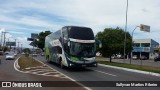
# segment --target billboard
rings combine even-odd
[[[31,33],[31,38],[33,38],[37,39],[38,38],[38,34],[36,33]]]
[[[6,46],[16,46],[16,42],[6,42]]]
[[[133,48],[132,52],[150,52],[150,47],[133,47]]]

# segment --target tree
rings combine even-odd
[[[102,56],[106,57],[110,57],[110,63],[111,61],[111,56],[114,54],[123,54],[124,50],[124,38],[125,34],[124,30],[120,29],[122,28],[116,27],[118,28],[113,29],[115,28],[107,28],[102,32],[98,32],[96,36],[102,43],[102,48],[97,49],[102,55]],[[129,53],[132,49],[132,40],[131,36],[127,31],[126,34],[126,53]]]
[[[33,42],[34,46],[35,45],[42,50],[43,50],[45,42],[45,37],[50,34],[52,33],[50,31],[46,31],[44,32],[40,32],[38,38],[38,40]]]
[[[26,53],[31,53],[31,50],[29,48],[25,48],[24,50],[23,48],[23,52]]]

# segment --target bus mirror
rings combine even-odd
[[[68,43],[68,46],[70,46],[70,42],[68,41],[67,45]]]

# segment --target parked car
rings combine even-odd
[[[147,58],[147,57],[143,55],[139,58],[142,60],[146,60]]]
[[[37,57],[38,55],[39,54],[33,53],[32,56]]]
[[[160,57],[157,57],[155,58],[154,59],[155,62],[160,61]]]
[[[15,57],[14,53],[8,53],[6,56],[6,60],[14,60],[15,58]]]
[[[9,54],[9,52],[5,52],[5,55]]]
[[[137,60],[138,59],[137,55],[133,55],[132,58],[133,60]]]
[[[114,55],[111,56],[112,59],[116,59],[117,57]]]

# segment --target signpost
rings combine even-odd
[[[14,42],[6,42],[6,46],[16,46],[16,43]]]
[[[37,39],[38,38],[38,34],[34,33],[31,33],[31,38]]]
[[[150,32],[150,26],[142,24],[139,25],[141,26],[136,26],[134,30],[132,32],[132,44],[133,42],[133,34],[137,27],[140,27],[140,31],[149,32]],[[147,52],[151,49],[145,48],[145,50],[143,51]],[[131,53],[130,63],[131,65],[131,59],[133,55],[132,51]],[[142,64],[142,59],[141,61],[141,66]],[[134,50],[136,50],[135,48]]]
[[[34,49],[34,45],[35,46],[33,42],[37,40],[35,39],[38,39],[38,34],[36,33],[31,33],[31,38],[27,38],[27,41],[33,41],[29,44],[32,46],[33,46],[32,59],[33,60]]]
[[[141,31],[150,32],[150,26],[142,24],[141,23],[140,28]]]

